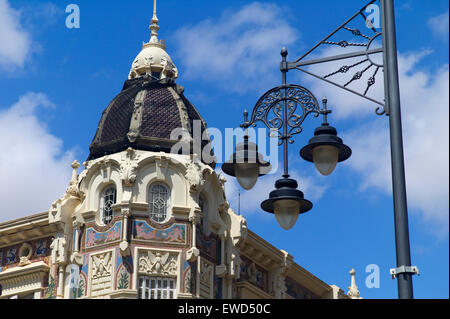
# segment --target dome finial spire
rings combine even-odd
[[[151,36],[150,43],[158,43],[158,31],[160,27],[158,25],[159,20],[158,20],[156,12],[156,0],[154,0],[154,5],[153,16],[151,22],[150,28],[151,32]]]
[[[355,276],[356,272],[354,268],[350,271],[351,279],[351,285],[352,286],[348,287],[349,291],[347,295],[352,299],[363,299],[360,297],[360,293],[356,284],[356,281]]]
[[[148,43],[143,43],[141,51],[133,62],[129,75],[129,79],[133,79],[139,77],[147,75],[151,76],[155,80],[161,80],[168,78],[174,81],[178,76],[178,70],[165,50],[165,40],[158,40],[158,32],[159,28],[156,7],[156,0],[154,0],[154,9],[150,27],[151,33],[151,37]]]

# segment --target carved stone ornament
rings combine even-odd
[[[283,298],[283,297],[287,290],[285,278],[289,270],[292,266],[293,262],[289,258],[289,254],[286,252],[282,250],[283,256],[284,254],[283,259],[281,263],[279,265],[273,272],[273,288],[272,292],[271,292],[274,297],[278,299]]]
[[[167,172],[169,164],[169,160],[171,160],[162,154],[164,153],[160,153],[155,159],[156,167],[157,178],[160,180],[166,180],[167,178]]]
[[[131,252],[129,243],[126,241],[122,241],[119,246],[120,247],[121,255],[125,257],[130,256]]]
[[[225,265],[217,265],[216,268],[216,273],[217,277],[222,278],[226,275],[227,271],[227,266]]]
[[[129,131],[127,135],[128,139],[133,144],[140,135],[140,125],[142,117],[142,109],[147,94],[147,90],[142,90],[140,91],[139,91],[134,100],[134,105],[133,114],[131,118],[129,129]]]
[[[272,293],[273,295],[278,297],[279,299],[287,290],[287,288],[285,282],[285,277],[279,273],[275,273],[273,281],[274,285]]]
[[[177,276],[178,272],[177,254],[167,252],[167,253],[156,251],[149,251],[146,253],[142,253],[139,258],[139,262],[138,267],[139,273],[150,275]]]
[[[120,175],[123,182],[125,186],[132,186],[136,180],[137,174],[137,170],[138,166],[137,161],[139,159],[139,155],[132,148],[128,148],[122,158],[120,169]]]
[[[200,252],[198,248],[194,247],[193,247],[186,252],[186,257],[187,261],[192,262],[196,261],[198,256],[200,255]]]
[[[150,67],[153,62],[154,58],[153,56],[146,56],[148,57],[144,57],[145,65],[145,66]]]
[[[356,284],[356,281],[355,276],[356,272],[353,268],[350,272],[351,278],[351,286],[347,288],[349,290],[347,295],[351,298],[354,299],[361,299],[360,297],[360,293]]]
[[[73,264],[75,264],[79,266],[82,266],[83,262],[83,255],[77,252],[71,254],[70,261]]]
[[[106,252],[106,253],[98,255],[94,255],[92,256],[93,266],[93,270],[92,277],[95,279],[99,278],[108,277],[111,275],[112,271],[112,252]]]
[[[61,234],[58,234],[53,240],[50,246],[51,250],[51,260],[53,264],[64,264],[66,261],[66,257],[67,251],[66,247],[67,243],[65,236]]]
[[[186,273],[184,281],[184,291],[187,293],[192,293],[193,291],[192,273],[192,272],[191,268],[189,268]]]
[[[131,211],[129,207],[125,207],[121,209],[121,213],[123,217],[127,217],[127,218],[131,216]]]
[[[188,181],[191,189],[191,191],[197,191],[200,187],[203,184],[204,180],[201,175],[200,170],[197,164],[191,162],[187,164],[187,165],[185,177]]]
[[[79,162],[78,161],[74,161],[71,166],[72,166],[73,169],[72,178],[66,191],[67,194],[72,196],[79,197],[80,195],[79,189],[78,186],[78,176],[77,171],[80,166]]]
[[[225,184],[227,181],[225,177],[221,174],[220,174],[218,179],[219,179],[220,186],[222,190],[223,197],[226,198]]]
[[[207,262],[206,262],[202,259],[201,258],[200,277],[200,282],[205,284],[210,286],[212,278],[213,274],[213,265]]]
[[[231,256],[230,275],[236,277],[234,278],[238,279],[240,278],[241,266],[242,261],[238,253],[233,252],[231,255]]]
[[[20,260],[19,265],[21,267],[31,264],[30,257],[31,259],[32,253],[32,247],[30,244],[26,243],[24,243],[19,249],[19,256]]]
[[[252,263],[247,269],[247,274],[251,283],[256,284],[258,279],[257,278],[260,272],[258,270],[255,264],[256,263]]]
[[[102,175],[103,179],[105,182],[110,180],[111,172],[111,161],[107,155],[106,157],[101,160],[98,162],[100,167],[101,177]]]

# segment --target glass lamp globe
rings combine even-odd
[[[299,200],[285,199],[281,199],[283,200],[278,200],[274,202],[274,210],[275,216],[278,222],[283,229],[288,230],[294,226],[297,221],[299,215],[300,205]]]
[[[260,166],[258,163],[237,163],[235,166],[235,174],[240,186],[246,190],[249,190],[253,188],[257,181],[259,176]]]
[[[333,145],[319,145],[314,148],[312,152],[313,157],[313,161],[317,169],[321,174],[325,176],[329,176],[335,169],[337,165],[339,158],[339,148]]]
[[[307,161],[313,162],[320,173],[325,176],[330,175],[336,167],[338,162],[342,162],[348,159],[351,155],[352,151],[348,146],[343,143],[342,139],[337,136],[337,130],[327,123],[323,123],[322,126],[315,129],[314,136],[305,147],[302,148],[300,152],[301,157]]]

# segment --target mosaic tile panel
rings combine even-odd
[[[105,245],[111,243],[120,241],[121,237],[122,229],[122,221],[116,221],[112,227],[108,230],[104,232],[97,231],[94,227],[90,227],[86,229],[85,240],[85,248],[90,249],[88,248],[93,248],[99,246]]]
[[[186,240],[187,236],[186,231],[186,224],[174,224],[170,227],[166,229],[161,230],[151,227],[146,221],[140,220],[133,220],[133,239],[138,240],[150,241],[155,242],[163,242],[181,244],[186,244]]]

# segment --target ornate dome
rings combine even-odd
[[[171,133],[177,129],[183,129],[190,134],[189,140],[194,137],[195,120],[199,121],[202,137],[206,128],[206,124],[196,109],[183,94],[184,88],[168,79],[157,81],[147,75],[131,80],[126,80],[122,92],[116,96],[103,113],[94,139],[90,146],[90,154],[88,160],[92,160],[107,155],[123,151],[130,147],[139,150],[170,152],[173,146],[181,140],[171,138]],[[201,141],[202,150],[210,142],[209,139]],[[192,144],[190,154],[194,153]]]
[[[198,125],[201,130],[198,134],[200,139],[206,129],[206,124],[194,106],[186,98],[183,94],[184,88],[174,82],[179,73],[165,50],[165,45],[157,39],[158,21],[155,10],[150,28],[152,33],[150,41],[144,44],[142,50],[132,64],[129,78],[125,83],[121,93],[116,96],[103,113],[95,137],[90,146],[90,154],[88,160],[92,160],[107,155],[123,151],[130,147],[139,150],[171,152],[173,146],[181,140],[178,134],[171,137],[172,132],[177,129],[183,129],[189,133],[189,137],[183,135],[183,141],[191,143],[194,137],[195,121],[199,121]],[[210,142],[209,138],[198,142],[202,149],[195,152],[202,151]],[[194,146],[190,143],[190,154],[194,154]],[[215,163],[206,163],[214,167]]]

